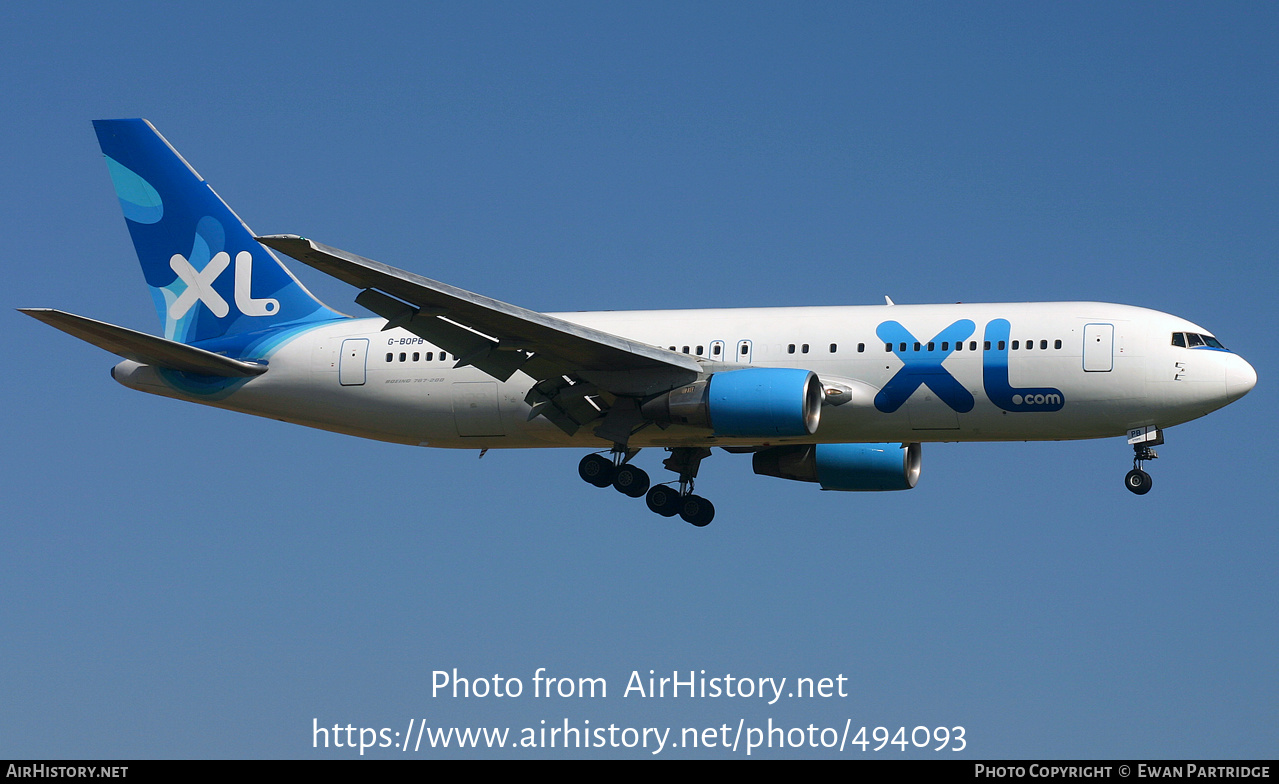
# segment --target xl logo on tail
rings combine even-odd
[[[168,313],[170,318],[175,321],[182,319],[197,302],[203,302],[217,318],[224,318],[230,313],[230,307],[223,297],[213,288],[213,284],[231,263],[230,255],[224,251],[213,256],[203,270],[196,270],[187,258],[175,253],[168,262],[174,271],[188,286],[170,305]],[[235,305],[241,313],[248,316],[267,316],[277,314],[280,303],[274,298],[254,299],[251,294],[252,270],[252,254],[241,250],[235,257],[234,290]]]

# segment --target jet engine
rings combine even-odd
[[[812,371],[790,368],[748,368],[712,374],[706,379],[665,393],[641,405],[641,413],[648,419],[665,424],[678,424],[712,429],[717,436],[770,437],[812,435],[817,431],[823,399],[822,383]]]
[[[852,491],[878,491],[911,489],[917,484],[921,468],[921,445],[917,443],[900,444],[879,443],[875,444],[825,444],[780,446],[759,451],[753,454],[753,473],[798,481],[818,482],[823,490]]]

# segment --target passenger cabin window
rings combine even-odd
[[[794,354],[796,348],[795,344],[789,344],[787,349],[787,353],[790,354]]]
[[[865,344],[863,343],[859,343],[857,349],[858,353],[864,353],[865,349]],[[834,345],[833,343],[832,346]]]

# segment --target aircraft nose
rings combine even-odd
[[[1256,383],[1257,377],[1255,369],[1247,362],[1237,355],[1231,354],[1228,359],[1226,370],[1226,395],[1229,402],[1237,400],[1252,390]]]

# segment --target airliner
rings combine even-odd
[[[719,309],[617,312],[540,313],[511,305],[295,235],[256,236],[147,120],[95,120],[96,135],[163,328],[163,338],[53,309],[22,309],[23,313],[124,358],[112,370],[113,379],[132,389],[345,434],[401,444],[460,449],[571,447],[588,451],[578,466],[582,480],[645,501],[651,511],[704,527],[714,516],[713,503],[693,491],[700,463],[713,449],[750,454],[755,474],[811,483],[835,492],[913,489],[921,473],[921,443],[1126,438],[1134,453],[1124,486],[1142,496],[1153,486],[1143,464],[1155,457],[1166,428],[1200,417],[1241,398],[1255,386],[1256,371],[1207,330],[1184,319],[1145,308],[1098,302],[898,305]],[[354,318],[325,306],[292,275],[272,249],[360,289],[354,301],[375,316]],[[661,448],[673,478],[653,485],[634,459],[643,448]]]

